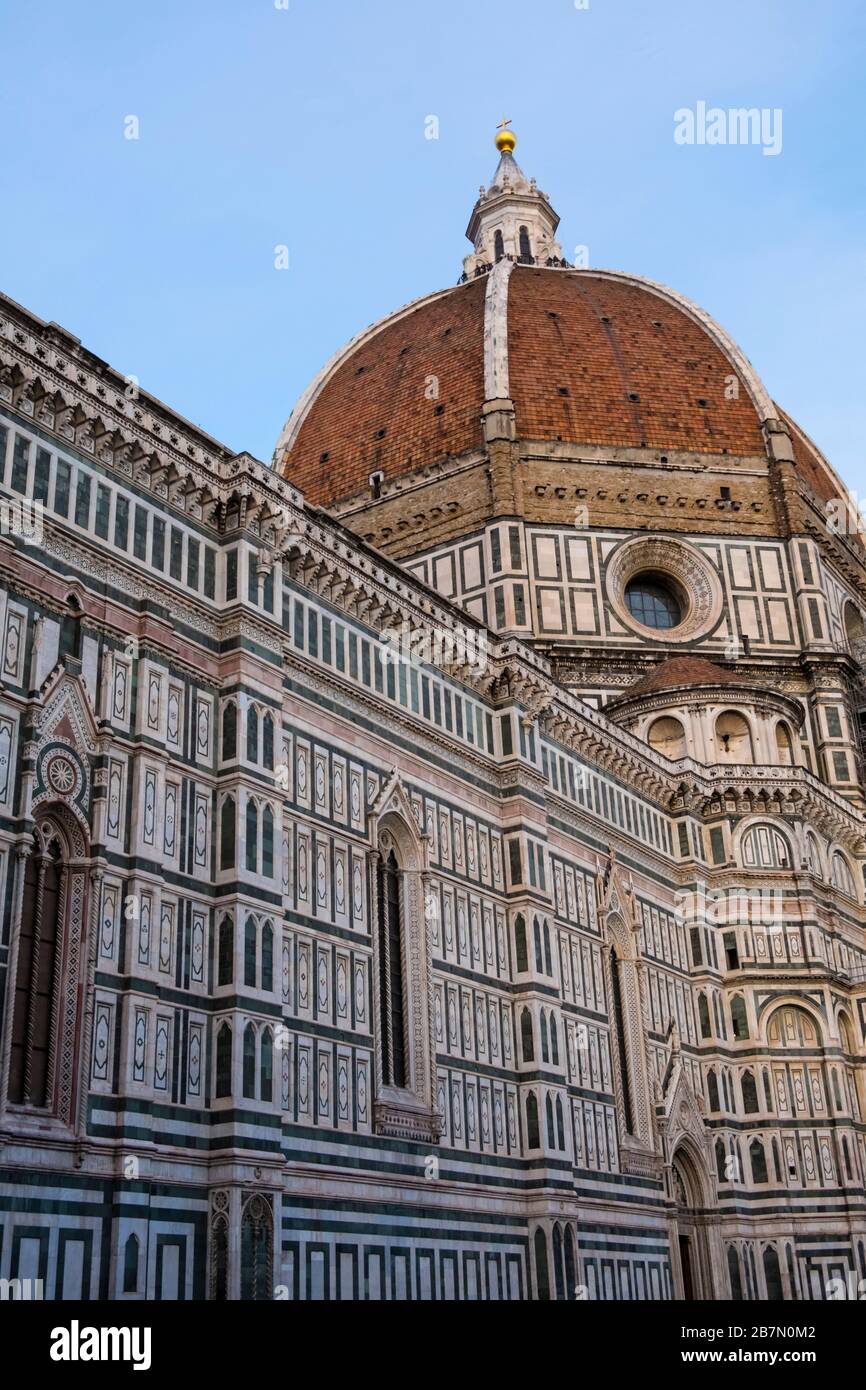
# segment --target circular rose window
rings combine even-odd
[[[650,639],[672,641],[691,641],[711,630],[721,618],[723,597],[719,579],[709,560],[693,546],[678,539],[640,536],[627,540],[610,555],[606,569],[607,596],[613,611],[627,629]]]

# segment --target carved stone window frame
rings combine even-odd
[[[605,572],[605,586],[610,606],[625,629],[648,640],[670,643],[690,643],[711,631],[721,620],[724,604],[724,593],[720,579],[709,559],[694,546],[672,536],[639,536],[624,541],[608,556]],[[626,600],[626,590],[630,581],[642,573],[653,574],[669,580],[681,601],[682,620],[673,628],[656,629],[638,622],[631,613]]]

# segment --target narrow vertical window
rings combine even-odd
[[[273,1037],[270,1029],[265,1029],[262,1035],[260,1058],[260,1097],[263,1102],[272,1102],[273,1090]]]
[[[218,947],[218,985],[223,986],[231,983],[233,978],[233,961],[234,939],[233,922],[230,917],[224,917],[220,925]]]
[[[262,815],[262,866],[261,871],[263,876],[272,878],[274,873],[274,825],[273,814],[270,807],[265,805]]]
[[[613,1005],[618,1057],[626,1130],[630,1135],[634,1132],[630,1081],[626,1043],[626,1032],[622,993],[621,964],[614,949],[611,949],[610,960]]]
[[[52,1086],[52,1014],[56,987],[60,916],[63,908],[65,874],[59,844],[54,840],[43,853],[37,847],[27,860],[26,864],[12,1022],[12,1041],[8,1095],[11,1103],[42,1108],[50,1105]]]
[[[401,874],[393,849],[384,861],[380,858],[378,869],[380,1022],[382,1038],[382,1071],[385,1084],[401,1087],[406,1086],[405,1021],[402,955],[402,933]]]
[[[223,714],[222,735],[222,758],[226,761],[235,759],[237,751],[237,705],[231,700],[225,707]]]
[[[526,226],[519,227],[519,251],[521,260],[529,264],[532,260],[531,245],[528,230]]]
[[[223,1023],[218,1031],[216,1051],[216,1098],[223,1098],[231,1095],[232,1054],[232,1032],[228,1023]]]
[[[258,762],[259,728],[258,712],[254,706],[249,706],[247,714],[247,742],[246,754],[248,761]]]
[[[132,1233],[126,1240],[124,1251],[124,1265],[123,1290],[125,1294],[138,1292],[139,1250],[138,1238]]]
[[[235,867],[236,812],[234,799],[230,797],[223,802],[221,813],[221,825],[220,829],[221,847],[221,867],[225,869]]]
[[[270,923],[265,923],[262,932],[262,975],[261,986],[263,990],[271,991],[273,987],[273,945],[274,935]]]
[[[498,262],[502,260],[504,256],[504,247],[503,236],[501,230],[496,230],[494,236],[494,251],[495,261]]]
[[[245,1027],[243,1045],[243,1098],[255,1099],[256,1063],[256,1037],[254,1025],[250,1023]]]
[[[258,849],[258,820],[256,804],[250,799],[247,804],[246,813],[246,867],[248,872],[257,873]]]
[[[244,939],[244,986],[250,988],[255,988],[257,981],[257,930],[255,920],[251,917],[246,920]]]

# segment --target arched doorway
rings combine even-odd
[[[681,1144],[674,1155],[672,1166],[673,1196],[676,1204],[675,1219],[675,1297],[687,1300],[710,1299],[714,1297],[711,1261],[707,1238],[708,1216],[706,1197],[707,1187],[703,1165],[690,1149]]]

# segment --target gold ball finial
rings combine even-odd
[[[503,119],[498,127],[494,142],[497,149],[500,153],[512,153],[517,143],[517,138],[513,131],[507,128],[512,124],[510,120]]]

